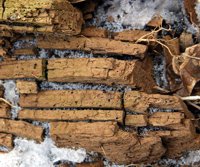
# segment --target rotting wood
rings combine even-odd
[[[38,90],[37,83],[34,81],[19,80],[15,82],[17,83],[16,84],[17,90],[18,90],[20,94],[33,94],[38,92]]]
[[[151,19],[153,20],[150,20],[147,24],[147,26],[154,27],[161,27],[163,22],[163,18],[161,16],[157,15],[158,16],[155,16]]]
[[[80,37],[66,37],[65,39],[61,39],[49,37],[43,37],[41,36],[37,38],[37,45],[39,48],[48,49],[53,49],[68,50],[66,49],[75,50],[81,50],[94,53],[95,54],[111,54],[128,55],[136,57],[142,59],[145,57],[147,50],[147,45],[128,43],[130,42],[123,42],[105,38],[91,37],[92,38]]]
[[[5,30],[13,31],[12,26],[18,25],[19,29],[15,31],[21,32],[21,28],[24,29],[32,29],[31,32],[38,32],[40,31],[44,33],[48,31],[54,33],[63,33],[67,35],[75,35],[80,33],[83,22],[82,13],[77,9],[72,6],[68,1],[62,0],[58,1],[54,0],[47,1],[49,0],[42,1],[36,0],[31,1],[27,0],[23,1],[5,0],[0,5],[0,13],[1,17],[0,20],[6,23],[11,23],[11,26],[7,26],[6,24],[1,24],[0,27]],[[35,26],[40,27],[35,29]]]
[[[42,110],[24,109],[19,112],[18,117],[20,119],[29,120],[48,121],[58,121],[63,120],[70,121],[86,121],[90,120],[97,121],[116,121],[122,123],[123,121],[123,111],[121,110]]]
[[[0,101],[0,118],[10,118],[11,117],[11,113],[10,112],[11,108],[10,105],[9,105],[3,101]]]
[[[16,49],[14,52],[15,57],[16,56],[23,55],[36,55],[37,53],[37,52],[36,48],[24,48],[20,49]]]
[[[148,118],[148,122],[150,125],[157,126],[163,126],[168,127],[166,126],[171,125],[180,124],[184,118],[184,114],[180,112],[157,112],[153,114]]]
[[[128,126],[133,126],[138,127],[143,126],[147,126],[147,116],[143,115],[126,115],[125,120],[125,125]]]
[[[76,163],[76,167],[104,167],[104,164],[102,160],[98,160],[100,161],[91,162],[83,163],[85,162],[77,164]]]
[[[31,139],[38,141],[42,141],[43,129],[42,127],[32,125],[32,124],[23,121],[19,121],[4,119],[0,119],[0,132],[5,133],[13,134],[14,135],[20,137]]]
[[[153,35],[156,39],[157,33],[153,33],[153,34],[149,31],[139,30],[125,30],[125,31],[113,33],[114,39],[116,40],[127,41],[131,42],[135,42],[142,37],[146,36],[145,37],[144,39],[149,37],[148,33],[149,34],[151,33],[151,35]]]
[[[199,77],[200,67],[200,62],[198,59],[199,57],[200,59],[200,53],[199,55],[200,49],[200,44],[197,44],[187,48],[183,54],[183,61],[181,65],[180,64],[179,74],[182,80],[183,84],[183,89],[178,92],[181,96],[187,96],[191,95],[192,91],[197,83],[200,81],[200,75]],[[196,57],[197,59],[195,59]]]
[[[11,150],[13,147],[13,135],[12,134],[0,133],[0,147],[4,147],[9,150]]]
[[[125,164],[141,162],[151,162],[160,157],[164,154],[165,150],[163,146],[159,137],[152,137],[138,138],[135,134],[123,131],[118,128],[117,124],[112,122],[96,123],[74,123],[58,122],[50,123],[50,134],[57,146],[64,147],[81,147],[85,148],[89,151],[93,151],[98,152],[106,156],[110,160],[117,163],[121,164]]]
[[[19,102],[21,107],[29,107],[50,108],[54,107],[64,108],[62,107],[67,108],[67,107],[74,108],[93,108],[106,109],[104,108],[113,109],[121,109],[122,105],[121,98],[121,93],[117,92],[110,92],[112,91],[106,92],[98,90],[45,90],[47,91],[42,91],[36,94],[22,94],[20,97],[20,102]]]
[[[81,35],[85,36],[86,37],[95,37],[108,38],[108,34],[109,34],[108,30],[102,28],[98,28],[94,26],[90,26],[92,27],[87,27],[82,30],[80,34]]]
[[[98,83],[111,85],[115,84],[116,85],[127,85],[133,87],[140,88],[144,90],[151,90],[155,84],[152,76],[147,73],[153,68],[143,67],[143,63],[148,64],[138,60],[126,61],[122,60],[118,60],[111,58],[79,58],[75,59],[56,59],[48,60],[48,80],[58,82],[70,82],[93,83]]]
[[[186,48],[192,46],[194,44],[192,34],[184,32],[180,35],[180,46],[182,51],[184,52]]]
[[[28,60],[12,61],[0,62],[0,79],[12,79],[29,78],[34,78],[42,80],[45,76],[44,75],[44,70],[45,61],[41,59],[37,59],[39,60]]]
[[[184,110],[183,109],[183,103],[181,99],[179,97],[175,96],[164,95],[156,94],[148,94],[143,92],[135,91],[128,91],[130,92],[126,92],[124,98],[124,105],[125,109],[129,110],[129,111],[141,113],[146,113],[148,108],[151,107],[155,107],[163,109]]]
[[[2,85],[0,85],[0,97],[3,97],[4,95],[4,86]]]

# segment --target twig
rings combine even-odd
[[[186,97],[180,97],[182,100],[187,101],[191,101],[200,100],[200,96],[188,96]]]
[[[105,157],[106,157],[106,153],[102,145],[101,148]]]
[[[14,106],[9,102],[5,99],[4,98],[0,98],[0,101],[2,101],[11,106],[12,107],[16,107]]]

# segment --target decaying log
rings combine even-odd
[[[166,95],[154,94],[148,94],[143,92],[135,91],[128,91],[130,92],[126,92],[124,98],[124,105],[125,109],[129,110],[129,111],[141,113],[146,113],[148,108],[151,107],[155,107],[163,109],[184,110],[183,109],[183,103],[181,99],[179,97]]]
[[[17,90],[18,90],[20,94],[33,94],[38,92],[38,90],[37,83],[34,81],[19,80],[15,82],[17,83],[16,84]]]
[[[70,82],[93,83],[98,83],[111,85],[116,84],[127,85],[133,87],[140,88],[144,90],[151,90],[155,84],[152,76],[147,73],[147,70],[153,70],[150,68],[143,68],[143,65],[147,63],[136,60],[128,61],[118,60],[111,58],[79,58],[75,59],[53,59],[48,61],[48,80],[58,82]]]
[[[7,133],[15,135],[21,137],[31,139],[38,141],[42,141],[43,129],[42,127],[32,125],[32,124],[23,121],[19,121],[4,119],[0,119],[0,132],[3,133]]]
[[[24,109],[20,111],[18,117],[20,119],[30,120],[47,121],[58,121],[62,120],[73,121],[86,121],[90,120],[99,121],[116,121],[122,123],[123,121],[123,111],[121,110],[34,110]]]
[[[11,150],[13,147],[13,135],[4,133],[0,133],[0,147],[5,147],[9,150]]]
[[[49,37],[41,37],[41,36],[37,38],[37,45],[39,48],[48,49],[59,49],[63,50],[67,49],[74,50],[81,50],[94,53],[103,54],[118,54],[129,55],[137,57],[143,59],[147,51],[147,45],[128,43],[130,42],[123,42],[105,38],[91,37],[92,38],[80,37],[66,37],[66,39],[61,39]]]
[[[0,79],[12,79],[27,78],[31,78],[44,79],[44,69],[45,61],[41,59],[37,59],[39,60],[30,60],[12,61],[0,62]]]
[[[159,137],[153,137],[137,138],[136,134],[120,131],[116,123],[111,122],[97,123],[77,123],[55,122],[51,122],[50,125],[50,134],[57,146],[64,147],[81,147],[85,148],[89,151],[93,151],[98,152],[104,155],[113,162],[121,163],[126,164],[130,163],[145,162],[147,161],[150,162],[160,157],[164,154],[165,150],[162,145],[161,141]]]
[[[80,33],[83,21],[82,14],[79,10],[73,7],[68,1],[62,0],[58,1],[54,0],[48,0],[42,1],[36,0],[28,1],[30,0],[21,1],[7,0],[2,2],[0,5],[0,16],[1,14],[0,20],[6,23],[5,24],[0,24],[1,30],[5,30],[21,32],[25,31],[38,32],[42,32],[63,33],[67,35],[75,35]],[[18,26],[18,30],[14,30],[12,26]],[[11,26],[6,26],[7,23],[11,23]]]
[[[45,90],[47,91],[42,91],[36,94],[22,94],[20,97],[20,106],[23,107],[29,107],[50,108],[55,107],[64,108],[68,107],[73,108],[100,108],[117,109],[121,109],[122,105],[121,98],[121,93],[117,92],[107,92],[96,90]]]
[[[143,126],[147,126],[147,116],[145,115],[126,115],[125,120],[125,125],[128,126],[133,126],[138,127]]]
[[[200,81],[200,61],[195,59],[187,56],[197,57],[195,58],[200,58],[200,44],[196,44],[198,45],[194,45],[186,49],[184,54],[183,55],[183,62],[180,66],[180,70],[179,68],[181,78],[184,86],[183,90],[178,93],[182,95],[183,96],[187,96],[191,94],[194,87],[195,87],[196,83]]]
[[[10,112],[11,108],[10,105],[9,105],[3,101],[0,100],[0,118],[10,118],[11,117],[11,113]]]

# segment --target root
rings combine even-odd
[[[9,106],[14,107],[16,106],[13,106],[10,102],[3,98],[0,98],[0,101],[2,101],[9,105]]]

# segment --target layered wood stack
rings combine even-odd
[[[151,38],[157,39],[157,34],[146,31],[132,30],[115,33],[94,27],[84,28],[78,36],[64,36],[60,37],[46,34],[46,32],[55,32],[70,35],[79,33],[82,22],[81,13],[67,1],[20,1],[22,5],[18,6],[19,2],[6,0],[2,6],[2,21],[12,23],[7,26],[1,25],[4,30],[4,34],[9,32],[17,38],[19,34],[14,34],[24,31],[29,33],[44,32],[36,37],[30,35],[19,39],[24,40],[31,38],[37,41],[30,47],[29,45],[22,48],[11,47],[16,40],[10,40],[11,45],[6,45],[5,38],[1,44],[3,60],[0,64],[0,80],[12,79],[16,81],[17,89],[20,95],[19,104],[21,108],[16,119],[11,118],[11,106],[5,101],[1,99],[0,104],[0,145],[11,150],[13,145],[13,138],[17,136],[41,142],[44,138],[44,129],[40,126],[33,125],[32,121],[50,122],[50,136],[58,147],[82,147],[89,151],[97,152],[104,156],[111,161],[119,164],[142,163],[149,163],[159,160],[163,156],[175,158],[190,150],[200,149],[200,137],[196,130],[195,117],[188,109],[186,105],[177,94],[191,95],[196,84],[199,80],[199,76],[195,72],[199,70],[199,61],[189,59],[189,55],[199,57],[199,45],[186,48],[194,43],[182,39],[191,38],[190,34],[183,34],[180,39],[182,49],[186,52],[181,56],[180,45],[179,41],[165,37],[166,45],[170,47],[172,42],[174,47],[171,51],[178,56],[173,58],[168,49],[162,49],[166,60],[167,76],[171,76],[169,91],[158,89],[162,94],[155,93],[156,85],[153,76],[152,58],[148,55],[151,51],[145,43],[138,43],[138,39],[147,39],[151,33]],[[128,87],[129,91],[106,90],[93,88],[93,89],[42,90],[40,86],[42,81],[51,82],[89,84],[95,86],[102,84],[111,87]],[[94,54],[94,58],[71,58],[37,59],[39,49],[52,50],[77,50]],[[36,59],[23,60],[17,58],[22,55],[34,55]],[[181,79],[180,89],[174,91],[178,83],[172,82],[177,78]],[[3,88],[0,86],[0,97],[3,98]],[[95,166],[102,166],[102,162],[97,162]],[[195,80],[191,86],[189,80]],[[9,53],[11,58],[5,58]],[[68,18],[63,21],[63,17]],[[180,58],[181,62],[177,63]],[[77,1],[69,1],[75,3]]]

